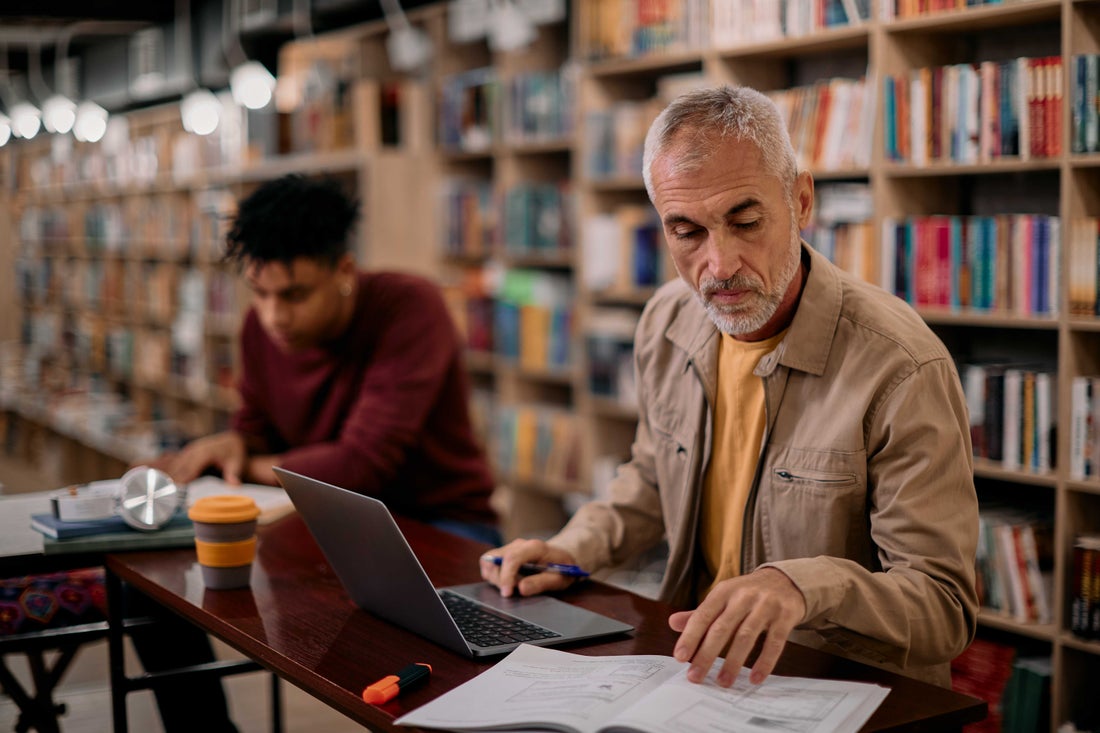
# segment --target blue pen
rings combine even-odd
[[[520,573],[526,575],[547,572],[557,573],[568,577],[579,578],[589,577],[590,573],[575,565],[568,564],[554,563],[539,564],[533,563],[526,563],[520,566]],[[498,566],[502,564],[503,557],[486,554],[481,559]]]

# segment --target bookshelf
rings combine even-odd
[[[1052,730],[1070,718],[1086,724],[1094,703],[1083,680],[1100,671],[1100,646],[1069,632],[1075,537],[1099,531],[1100,493],[1095,475],[1073,476],[1069,466],[1073,378],[1100,370],[1100,326],[1088,303],[1071,313],[1069,290],[1076,277],[1095,304],[1095,248],[1081,255],[1070,248],[1070,222],[1100,212],[1100,172],[1095,145],[1073,152],[1073,78],[1069,71],[1076,55],[1100,53],[1100,3],[1056,0],[994,3],[934,12],[916,12],[935,3],[876,2],[860,23],[817,26],[784,37],[785,22],[768,19],[746,39],[711,16],[711,43],[689,43],[690,29],[655,50],[634,52],[605,38],[608,17],[640,19],[639,3],[604,0],[575,20],[581,69],[579,119],[627,103],[634,105],[612,128],[638,141],[625,121],[667,84],[681,89],[695,73],[708,82],[746,83],[774,96],[785,113],[804,164],[814,172],[819,194],[828,189],[859,195],[867,208],[854,224],[860,225],[858,264],[841,264],[892,290],[899,267],[905,268],[888,236],[901,221],[914,233],[930,222],[942,227],[990,226],[989,242],[1022,241],[1031,260],[1016,260],[1017,270],[1030,273],[1043,256],[1043,297],[1034,293],[1035,283],[1001,283],[1014,298],[983,304],[956,287],[941,298],[909,296],[962,364],[999,358],[1043,373],[1057,437],[1044,464],[977,457],[974,476],[984,512],[999,504],[1031,512],[1049,521],[1051,549],[1043,566],[1051,607],[1048,621],[1022,621],[1011,612],[982,609],[978,635],[1018,648],[1020,654],[1049,656],[1052,662],[1051,713],[1041,727]],[[921,70],[973,68],[975,78],[995,64],[1006,66],[1020,57],[1049,60],[1043,73],[1045,113],[1031,122],[1051,129],[1045,145],[1020,154],[993,154],[991,148],[966,149],[963,155],[897,154],[887,122],[886,79],[919,79]],[[578,184],[581,237],[593,218],[647,204],[638,172],[626,172],[605,161],[602,176],[590,160],[610,143],[589,125],[577,137],[583,169]],[[815,151],[800,145],[797,116],[824,105],[839,88],[838,80],[866,81],[860,93],[869,102],[862,132],[848,137],[866,146],[850,151]],[[587,387],[577,394],[577,409],[586,419],[595,456],[626,455],[636,416],[629,406]],[[579,275],[583,310],[582,339],[623,330],[606,322],[604,306],[640,308],[630,297],[585,288],[591,272],[582,247]],[[689,0],[672,4],[676,19],[694,16],[700,8]],[[724,3],[725,12],[760,11],[761,3]],[[601,463],[594,459],[589,468],[598,483]],[[648,18],[667,32],[669,18]],[[605,380],[606,365],[601,357],[597,376]],[[616,152],[630,141],[611,141]],[[1095,241],[1094,224],[1083,237]]]
[[[5,452],[36,465],[53,486],[120,475],[129,464],[225,426],[237,400],[233,386],[237,355],[237,330],[248,298],[238,275],[220,261],[225,231],[237,201],[262,182],[290,173],[333,177],[361,201],[363,218],[354,236],[355,256],[364,267],[435,273],[434,217],[393,216],[420,195],[432,161],[428,87],[422,80],[390,70],[385,52],[386,26],[379,22],[335,34],[290,42],[280,51],[280,99],[277,107],[250,113],[225,103],[218,131],[203,138],[184,133],[175,103],[120,115],[100,144],[83,144],[52,135],[8,146],[2,151],[4,190],[3,253],[13,275],[11,294],[17,316],[0,355],[0,402]]]
[[[281,89],[323,62],[338,91],[288,103],[276,120],[241,119],[236,146],[183,140],[172,109],[133,112],[130,139],[148,138],[166,162],[189,145],[202,164],[189,171],[160,168],[149,180],[64,184],[56,176],[77,175],[80,148],[66,165],[48,166],[49,144],[10,145],[0,153],[11,222],[0,222],[11,246],[0,249],[0,266],[30,260],[39,279],[43,267],[116,270],[133,281],[178,280],[192,268],[216,280],[214,257],[163,255],[180,236],[155,237],[157,255],[80,252],[85,239],[73,232],[103,207],[158,207],[192,214],[214,242],[215,213],[258,182],[288,171],[338,175],[360,193],[366,218],[357,241],[363,266],[410,269],[438,278],[467,340],[476,418],[502,487],[496,499],[508,535],[552,533],[574,504],[605,486],[616,464],[628,456],[638,412],[632,402],[629,354],[632,325],[657,284],[674,276],[640,178],[639,154],[646,126],[668,98],[696,83],[746,83],[774,96],[787,115],[800,155],[815,176],[822,210],[830,197],[842,212],[819,221],[822,240],[846,266],[911,299],[962,365],[1001,360],[1048,374],[1055,434],[1050,464],[1026,466],[987,456],[975,458],[975,478],[983,508],[1004,504],[1038,514],[1050,521],[1050,621],[1022,622],[1011,613],[982,610],[978,634],[1052,659],[1050,730],[1095,708],[1087,682],[1100,673],[1100,643],[1070,633],[1075,538],[1100,533],[1100,477],[1070,472],[1074,378],[1100,375],[1100,318],[1096,314],[1096,277],[1081,277],[1097,256],[1082,244],[1094,239],[1100,217],[1100,145],[1074,148],[1076,56],[1100,54],[1100,3],[1095,0],[1016,0],[925,13],[910,0],[765,3],[729,2],[720,18],[709,1],[573,0],[568,19],[540,24],[537,42],[521,51],[495,52],[484,39],[452,41],[445,4],[409,14],[436,45],[433,66],[422,76],[401,76],[387,66],[384,25],[360,26],[288,46],[280,63]],[[904,90],[912,112],[913,80],[998,73],[1020,58],[1057,61],[1018,69],[1047,68],[1046,122],[1062,144],[1024,154],[980,145],[955,157],[931,146],[928,114],[917,120],[923,151],[888,118],[887,89]],[[990,244],[1047,227],[1046,254],[1045,300],[1027,301],[1029,289],[1002,284],[1025,299],[984,302],[957,284],[904,292],[907,257],[898,255],[897,234],[923,232],[929,222],[948,232],[993,225]],[[5,388],[26,371],[19,357],[0,353],[7,449],[34,453],[61,474],[87,462],[70,456],[89,444],[97,456],[116,452],[84,429],[89,403],[58,420],[61,385],[24,401]],[[143,304],[93,308],[29,294],[15,302],[26,323],[71,313],[83,337],[117,324],[163,337],[171,332],[171,309],[156,316]],[[126,392],[201,428],[218,422],[231,404],[219,388],[197,397],[184,386],[127,380]],[[204,355],[233,340],[233,318],[205,319]],[[206,361],[206,385],[224,386],[232,356]],[[737,35],[750,9],[780,11],[794,15],[754,18],[750,37]],[[19,233],[27,207],[41,211],[35,237]],[[848,115],[819,121],[813,116],[832,103]],[[840,150],[814,145],[828,136],[854,144]],[[321,109],[322,128],[305,129],[308,110]],[[859,23],[846,23],[845,6],[859,11]],[[930,255],[922,269],[943,265]]]

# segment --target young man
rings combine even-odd
[[[357,206],[332,183],[291,175],[269,182],[242,201],[228,239],[227,258],[240,266],[253,296],[241,333],[240,405],[229,431],[195,440],[178,453],[163,456],[153,464],[185,483],[209,469],[218,469],[229,482],[277,483],[272,467],[277,465],[351,490],[379,497],[394,510],[481,540],[495,535],[495,517],[488,505],[492,484],[485,455],[474,438],[469,413],[469,384],[463,367],[460,339],[437,288],[427,280],[407,274],[358,271],[349,249],[349,234],[357,216]]]
[[[425,279],[405,274],[358,271],[349,249],[349,236],[359,209],[334,183],[290,175],[265,184],[241,202],[228,238],[227,259],[240,265],[253,297],[241,331],[240,406],[228,431],[197,440],[150,463],[180,482],[188,482],[207,470],[218,470],[230,482],[277,483],[272,467],[278,466],[381,499],[394,510],[451,532],[497,545],[496,518],[489,506],[492,482],[485,455],[474,438],[469,413],[469,385],[463,368],[460,338],[437,288]],[[204,680],[156,690],[157,702],[166,731],[234,731],[219,681]],[[166,621],[131,634],[144,667],[150,672],[213,660],[213,654],[205,634],[182,621]]]
[[[660,595],[666,602],[695,609],[671,615],[670,625],[681,634],[672,654],[691,665],[689,680],[700,682],[717,657],[726,655],[717,682],[729,686],[758,640],[764,640],[750,678],[758,684],[771,672],[788,638],[949,686],[949,663],[972,639],[977,617],[974,564],[978,527],[967,410],[951,355],[915,313],[900,300],[839,270],[799,240],[813,208],[813,180],[798,170],[784,123],[771,101],[751,89],[727,87],[690,92],[675,101],[654,121],[644,146],[645,181],[682,280],[662,286],[640,318],[634,342],[640,413],[631,460],[619,468],[606,502],[588,504],[550,541],[518,540],[503,548],[501,567],[483,563],[482,574],[507,594],[528,595],[565,586],[568,580],[549,573],[520,578],[518,568],[524,562],[568,562],[593,570],[624,561],[667,536],[671,552]]]

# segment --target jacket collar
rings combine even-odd
[[[776,363],[819,376],[824,372],[842,307],[842,290],[839,272],[826,258],[803,242],[802,249],[809,264],[809,275],[787,335],[776,350]],[[718,331],[695,296],[691,296],[667,327],[665,334],[670,341],[685,352],[704,378],[704,383],[711,384],[716,360],[712,358],[718,345]]]

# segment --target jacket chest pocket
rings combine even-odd
[[[787,454],[767,463],[762,472],[758,496],[758,509],[765,556],[761,561],[828,555],[849,558],[862,563],[870,561],[866,479],[866,462],[863,453],[798,452],[802,455]]]

